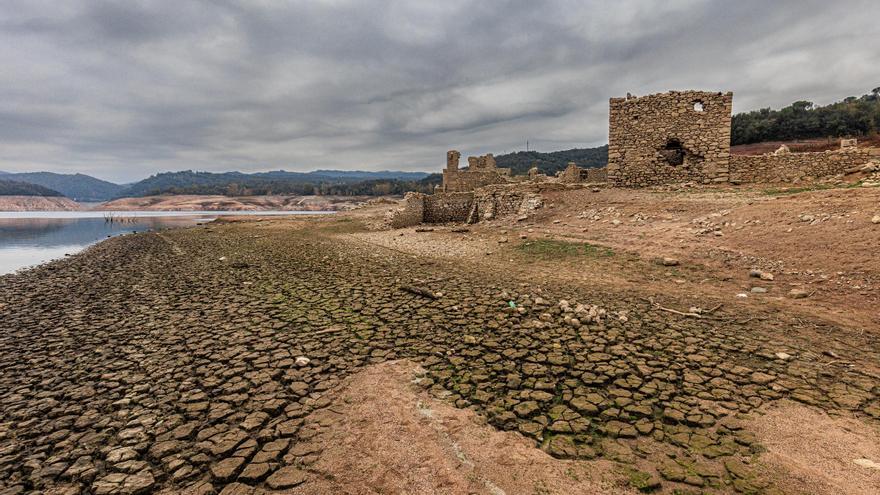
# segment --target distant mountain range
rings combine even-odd
[[[159,173],[132,184],[120,185],[82,174],[60,174],[48,172],[16,173],[0,172],[2,179],[41,186],[79,202],[101,202],[123,197],[138,197],[162,194],[217,194],[231,196],[278,194],[308,195],[312,194],[369,195],[400,194],[408,190],[430,192],[441,180],[441,175],[422,172],[319,170],[308,172],[291,172],[282,170],[256,173],[229,172],[221,173],[189,171]],[[534,165],[544,173],[552,175],[566,167],[568,162],[574,162],[582,167],[603,167],[607,162],[607,145],[595,148],[576,149],[546,153],[533,151],[497,155],[496,160],[499,167],[511,168],[514,175],[524,175]]]

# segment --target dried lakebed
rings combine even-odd
[[[826,343],[803,339],[772,316],[713,313],[710,319],[687,318],[659,310],[634,293],[607,294],[581,287],[540,287],[499,274],[369,246],[344,235],[346,221],[242,222],[111,239],[73,257],[0,279],[0,493],[260,493],[273,491],[307,493],[311,480],[332,481],[332,474],[313,469],[322,454],[321,441],[335,390],[344,378],[368,365],[407,357],[427,370],[419,382],[434,395],[461,407],[472,407],[498,429],[519,431],[555,457],[614,460],[632,488],[710,492],[782,493],[761,463],[762,448],[746,426],[755,409],[784,397],[874,424],[880,422],[880,388],[876,375],[859,363],[879,362],[880,346],[874,336],[845,334],[849,345],[823,355]],[[846,330],[811,321],[812,334],[842,336]],[[437,299],[400,288],[416,286],[443,293]]]

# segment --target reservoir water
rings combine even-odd
[[[78,252],[88,246],[112,236],[129,233],[193,226],[198,223],[211,221],[219,216],[234,216],[249,215],[253,216],[323,214],[332,212],[282,211],[196,211],[176,212],[154,211],[72,211],[6,212],[0,211],[0,275],[9,273]]]

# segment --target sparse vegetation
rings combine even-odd
[[[554,240],[533,240],[521,243],[516,247],[520,252],[535,257],[545,259],[556,259],[566,257],[584,256],[587,257],[604,257],[613,256],[613,251],[609,248],[586,243]]]

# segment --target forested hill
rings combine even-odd
[[[60,192],[41,186],[34,184],[9,180],[0,177],[0,196],[35,196],[58,197],[63,196]],[[9,174],[6,174],[2,177],[5,177]]]
[[[124,187],[116,184],[98,179],[94,177],[82,174],[62,174],[47,172],[32,172],[28,173],[11,173],[0,176],[4,179],[33,184],[54,190],[76,201],[104,201],[115,197]]]
[[[731,145],[747,144],[768,141],[784,141],[798,139],[859,136],[880,132],[880,86],[868,94],[858,97],[852,96],[826,106],[817,106],[808,101],[797,101],[786,107],[778,110],[768,108],[737,114],[732,117]]]
[[[523,151],[496,156],[497,167],[510,168],[513,175],[525,175],[532,166],[537,166],[542,173],[552,175],[559,171],[564,170],[569,162],[573,162],[584,168],[595,168],[604,167],[607,163],[608,145],[593,148],[574,149],[552,152]]]
[[[217,173],[189,171],[156,174],[132,185],[118,196],[137,197],[162,194],[187,194],[240,196],[263,195],[375,195],[402,194],[407,191],[430,192],[440,180],[439,175],[420,172],[370,172],[348,171],[320,171],[304,173],[280,171],[248,174],[237,172]]]

